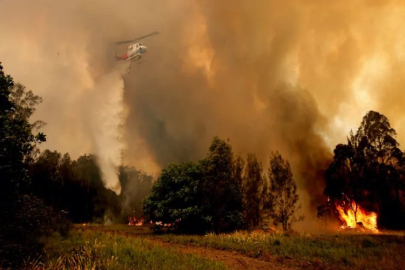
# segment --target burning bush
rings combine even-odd
[[[364,226],[375,230],[377,226],[392,229],[405,227],[405,154],[398,148],[399,144],[395,139],[396,133],[385,116],[377,112],[370,111],[365,116],[356,134],[350,133],[347,144],[338,144],[334,151],[335,157],[326,172],[326,186],[324,194],[330,197],[331,203],[335,203],[339,218],[344,220],[346,226],[351,227],[355,226],[357,222],[361,222]]]
[[[339,217],[344,224],[340,227],[343,229],[348,228],[352,228],[352,229],[360,227],[374,232],[378,232],[377,225],[377,214],[373,212],[369,212],[365,211],[362,207],[354,202],[345,210],[344,206],[336,205],[336,208],[339,214]]]

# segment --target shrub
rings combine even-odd
[[[56,213],[51,207],[47,206],[39,199],[34,196],[22,195],[15,201],[6,209],[2,209],[2,217],[0,220],[0,241],[2,244],[2,248],[0,251],[0,265],[10,267],[16,267],[24,258],[31,257],[35,257],[41,255],[43,246],[42,237],[48,236],[54,232],[58,232],[63,236],[67,236],[71,225],[69,221],[64,217],[63,213]]]

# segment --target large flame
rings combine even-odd
[[[351,228],[357,228],[360,223],[363,227],[376,233],[378,232],[377,225],[377,214],[373,212],[368,212],[366,211],[353,201],[351,206],[347,212],[338,204],[336,207],[339,213],[339,217],[345,224],[341,226],[342,229]]]

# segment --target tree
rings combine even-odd
[[[148,213],[153,219],[167,223],[177,221],[181,232],[204,232],[212,230],[218,233],[225,231],[230,231],[240,227],[242,223],[242,191],[241,187],[243,166],[243,159],[239,158],[234,159],[231,146],[226,142],[215,137],[212,142],[207,157],[196,164],[192,163],[187,163],[171,164],[168,168],[163,170],[161,175],[153,185],[151,194],[143,203],[143,210],[145,214]]]
[[[30,90],[26,91],[26,87],[20,83],[16,83],[11,87],[10,92],[10,99],[14,104],[15,111],[14,112],[14,118],[23,119],[29,119],[33,115],[36,110],[36,106],[43,102],[41,97],[36,95]],[[33,129],[38,129],[42,128],[45,124],[42,120],[38,120],[31,124]]]
[[[200,166],[192,163],[181,163],[177,164],[170,164],[167,169],[164,169],[152,188],[151,194],[143,203],[143,212],[149,214],[154,221],[160,221],[164,223],[177,223],[179,231],[186,232],[205,232],[211,220],[209,216],[206,216],[207,211],[205,209],[206,205],[203,204],[203,195],[201,183],[202,175]]]
[[[142,214],[142,201],[149,195],[150,195],[153,182],[153,177],[133,167],[125,166],[119,166],[119,179],[121,186],[121,192],[120,196],[121,202],[121,209],[122,215],[126,223],[129,215],[133,215],[134,210],[137,218],[140,218]]]
[[[364,117],[356,133],[351,132],[347,140],[347,144],[341,144],[337,145],[334,151],[334,159],[326,171],[326,186],[324,194],[331,198],[333,203],[343,205],[347,208],[352,207],[355,214],[358,205],[369,211],[377,212],[379,224],[383,226],[394,227],[400,225],[405,227],[405,203],[401,197],[405,190],[403,152],[398,148],[399,144],[396,140],[396,132],[391,126],[387,117],[375,111],[369,111]]]
[[[45,135],[41,133],[35,135],[32,133],[33,129],[33,125],[28,122],[29,118],[32,113],[22,113],[22,105],[14,97],[18,95],[23,97],[25,92],[21,91],[16,95],[13,79],[9,75],[5,75],[0,62],[0,174],[2,177],[0,185],[1,194],[3,198],[17,195],[17,193],[27,186],[29,182],[27,171],[27,163],[31,160],[37,143],[45,142]],[[28,103],[24,108],[32,108],[35,104],[30,103],[31,97],[22,98]]]
[[[34,108],[41,100],[30,91],[26,92],[24,87],[20,84],[14,84],[13,80],[10,75],[5,75],[0,62],[0,174],[2,177],[0,185],[1,194],[3,198],[15,196],[25,188],[29,183],[27,167],[29,163],[33,158],[37,144],[46,141],[44,133],[33,134],[33,129],[38,125],[29,123],[29,119],[35,110]]]
[[[232,177],[237,184],[238,185],[240,186],[242,194],[243,192],[243,173],[245,165],[245,161],[241,155],[237,155],[233,162]]]
[[[216,233],[233,230],[237,228],[241,225],[243,218],[241,213],[243,208],[241,186],[240,179],[234,177],[238,174],[235,174],[234,167],[235,162],[231,145],[217,137],[214,137],[207,156],[201,163],[203,171],[203,182],[205,197],[204,203],[210,206],[210,215],[212,215],[212,220],[213,228]]]
[[[288,230],[291,226],[292,222],[303,220],[303,216],[296,218],[295,213],[301,206],[296,206],[299,199],[297,192],[297,187],[292,174],[289,162],[284,160],[277,151],[270,156],[270,165],[268,174],[270,179],[269,198],[268,207],[270,211],[270,216],[273,220],[274,225],[277,226],[280,222],[284,231]]]
[[[33,112],[33,107],[39,103],[34,94],[28,96],[21,85],[15,85],[11,76],[4,74],[3,69],[0,63],[0,196],[2,200],[0,207],[0,241],[2,245],[0,252],[0,258],[9,260],[3,266],[15,263],[16,268],[21,261],[23,257],[40,250],[41,245],[38,239],[58,227],[61,221],[53,210],[36,197],[30,195],[30,179],[28,171],[29,165],[33,160],[37,144],[46,141],[44,133],[34,134],[35,124],[30,124],[29,119]]]
[[[262,193],[266,188],[266,180],[263,175],[263,171],[262,166],[258,161],[254,154],[248,154],[247,159],[247,163],[243,180],[243,197],[244,217],[244,221],[249,231],[253,228],[258,226],[262,221],[262,209],[264,201]]]

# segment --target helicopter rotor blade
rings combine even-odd
[[[154,32],[153,32],[147,35],[140,37],[134,39],[134,41],[137,41],[147,37],[152,36],[160,33],[156,31]]]
[[[134,42],[134,40],[126,40],[128,41],[123,41],[117,42],[114,44],[122,44]]]
[[[157,31],[153,32],[147,35],[143,36],[130,40],[116,42],[115,44],[123,44],[128,43],[135,42],[144,38],[158,34],[159,34],[159,32],[155,32]]]

